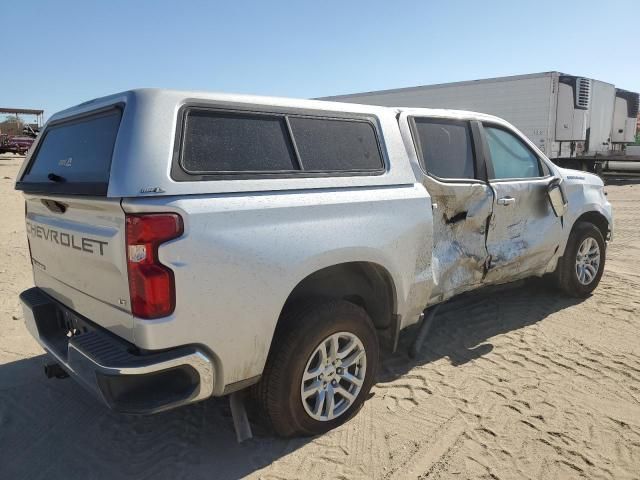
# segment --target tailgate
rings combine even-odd
[[[120,204],[120,198],[107,198],[112,159],[117,140],[123,109],[117,105],[53,122],[46,127],[15,187],[25,192],[26,206],[26,226],[33,266],[35,285],[71,309],[132,342],[132,317],[130,307],[127,268],[125,256],[125,215]]]
[[[35,284],[65,305],[98,324],[131,341],[132,317],[130,309],[127,267],[125,252],[125,216],[118,199],[97,198],[76,196],[64,197],[26,194],[26,228],[32,259]]]

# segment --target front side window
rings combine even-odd
[[[423,167],[429,174],[442,179],[475,179],[474,155],[469,123],[465,121],[450,120],[427,118],[414,118],[416,142]]]
[[[488,126],[484,126],[485,136],[489,149],[494,173],[492,179],[513,179],[539,177],[542,176],[540,163],[537,157],[521,140],[511,133],[501,128]]]

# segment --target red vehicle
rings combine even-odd
[[[29,149],[34,142],[34,138],[29,137],[25,136],[14,136],[12,137],[0,138],[0,153],[16,153],[20,155],[24,155]]]

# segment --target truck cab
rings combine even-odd
[[[611,225],[611,212],[604,197],[602,181],[594,175],[559,169],[527,137],[503,120],[493,116],[461,111],[419,109],[399,109],[399,123],[406,146],[413,163],[419,166],[416,174],[428,192],[432,201],[434,243],[432,263],[433,283],[429,303],[441,301],[459,293],[475,288],[553,272],[564,252],[572,225],[584,212],[593,211],[601,216],[601,225]],[[550,201],[549,190],[557,186],[566,202],[561,215],[557,215]],[[600,232],[605,240],[610,234],[610,226]],[[576,197],[576,189],[581,189],[586,198]]]

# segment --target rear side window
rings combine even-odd
[[[304,170],[322,171],[377,170],[383,166],[373,126],[367,122],[301,117],[291,117],[290,122],[292,131]]]
[[[173,169],[173,176],[178,180],[210,179],[205,177],[229,174],[275,174],[296,175],[306,173],[310,175],[321,174],[365,173],[383,170],[383,162],[374,127],[369,121],[300,116],[283,114],[232,112],[200,108],[190,108],[184,114],[179,164],[185,174]]]
[[[182,155],[182,166],[187,172],[194,173],[221,172],[288,171],[297,169],[297,161],[289,138],[284,117],[263,115],[240,114],[197,110],[191,110],[186,114],[185,125],[186,132]]]
[[[414,134],[423,168],[431,175],[444,179],[475,179],[474,156],[469,123],[464,121],[447,120],[424,118],[414,118],[415,130]]]
[[[55,193],[86,194],[105,195],[107,191],[112,157],[122,113],[121,108],[114,108],[103,112],[70,121],[52,125],[46,129],[28,168],[16,188],[28,191],[41,191]]]

